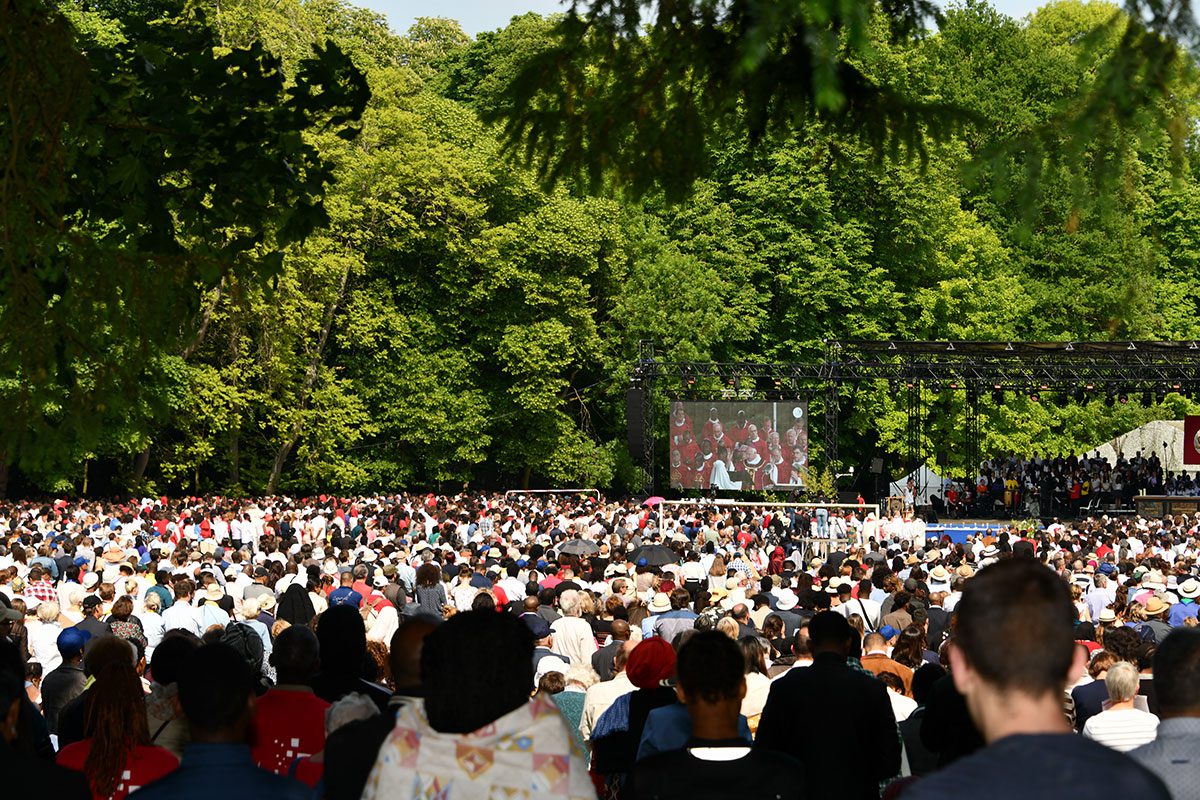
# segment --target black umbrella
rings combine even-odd
[[[565,554],[583,556],[593,555],[601,551],[599,546],[595,541],[580,539],[573,539],[566,542],[559,547],[559,552]]]
[[[629,561],[640,566],[643,560],[647,566],[661,566],[672,563],[679,563],[680,557],[675,551],[668,547],[661,545],[652,544],[639,547],[628,556]]]

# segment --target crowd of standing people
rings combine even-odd
[[[1142,798],[1200,798],[1200,632],[1198,622],[1200,518],[1089,517],[1034,530],[1000,529],[965,541],[893,539],[852,514],[839,518],[851,536],[830,539],[818,553],[808,539],[830,521],[801,508],[610,502],[596,496],[396,495],[370,497],[137,499],[0,505],[0,760],[17,796],[174,798],[597,797],[606,798],[1053,797],[1084,791]]]
[[[1096,512],[1134,509],[1134,497],[1142,495],[1200,496],[1200,478],[1192,473],[1166,471],[1158,454],[1138,451],[1131,456],[1119,453],[1114,462],[1097,453],[1078,456],[1026,456],[1010,454],[984,460],[975,475],[949,481],[944,491],[937,495],[939,510],[953,517],[1037,517],[1066,516],[1074,518]]]

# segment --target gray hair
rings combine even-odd
[[[45,601],[38,605],[36,614],[38,619],[45,623],[50,623],[56,621],[60,613],[60,608],[57,602],[53,601]]]
[[[564,616],[571,617],[579,616],[580,606],[580,601],[579,592],[575,590],[566,590],[559,596],[559,606]]]
[[[599,682],[599,676],[591,667],[581,664],[571,665],[565,675],[566,684],[575,683],[587,689]]]
[[[1130,662],[1121,661],[1109,668],[1105,678],[1105,682],[1111,702],[1123,702],[1131,699],[1138,694],[1140,686],[1140,678],[1137,670]]]

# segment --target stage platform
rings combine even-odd
[[[951,541],[957,544],[962,544],[966,542],[968,536],[989,535],[995,535],[1009,526],[1011,522],[996,520],[950,520],[926,526],[925,534],[927,539],[935,538],[940,539],[945,536],[949,536]]]

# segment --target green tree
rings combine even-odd
[[[69,462],[98,445],[107,418],[145,425],[134,411],[139,385],[151,385],[164,375],[156,359],[177,350],[195,332],[191,325],[201,293],[232,274],[260,280],[278,271],[283,249],[326,222],[323,199],[331,168],[304,135],[321,129],[351,138],[368,93],[361,75],[335,45],[313,51],[286,86],[277,60],[259,46],[222,50],[200,18],[178,14],[153,24],[133,16],[103,37],[82,40],[59,10],[39,0],[17,0],[0,11],[0,70],[8,113],[0,123],[0,142],[10,158],[0,189],[0,224],[5,232],[4,277],[0,279],[0,368],[12,424],[4,426],[0,463],[45,468]]]

